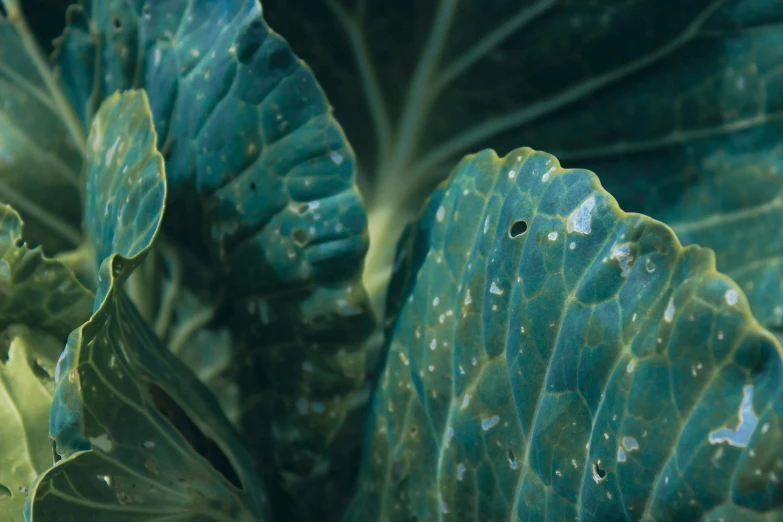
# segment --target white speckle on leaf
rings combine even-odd
[[[739,422],[735,429],[723,427],[710,432],[708,439],[711,444],[726,443],[736,447],[746,447],[757,424],[758,418],[753,410],[753,406],[752,402],[754,387],[753,385],[745,385],[742,390],[743,396],[738,414]]]
[[[341,165],[344,159],[342,155],[338,152],[333,150],[330,154],[330,158],[335,165]]]
[[[724,333],[722,331],[718,331],[717,334],[717,339],[719,340],[723,340],[724,338]]]
[[[488,215],[485,219],[483,227],[483,234],[486,234],[488,230],[489,224],[489,217]]]
[[[514,170],[510,170],[508,173],[508,177],[511,179],[512,179],[516,176],[516,172]]]
[[[435,308],[439,303],[440,301],[439,297],[435,297],[432,303]]]
[[[574,250],[576,247],[576,243],[572,241],[569,245],[569,249]]]
[[[626,460],[626,454],[623,448],[622,447],[618,447],[617,454],[617,461],[620,462],[625,462]]]
[[[595,207],[595,196],[590,196],[581,203],[567,218],[567,232],[570,233],[574,232],[585,235],[591,233],[591,224],[592,212]]]
[[[438,499],[440,507],[441,513],[445,514],[449,513],[448,512],[447,506],[442,497],[442,496],[441,492],[438,492]]]
[[[761,430],[761,434],[766,434],[769,428],[769,423],[764,423]]]
[[[459,464],[457,467],[457,480],[461,481],[462,480],[463,480],[464,473],[466,468],[464,464]]]
[[[112,441],[109,439],[108,434],[104,434],[93,438],[89,438],[89,442],[94,446],[102,451],[106,453],[111,452],[113,445]]]
[[[492,428],[498,424],[499,420],[499,416],[495,415],[487,419],[483,419],[481,423],[482,427],[483,430],[486,431]]]
[[[101,474],[97,475],[98,479],[104,481],[107,486],[111,487],[112,485],[112,480],[110,476],[106,475],[100,475]]]
[[[738,301],[738,295],[735,289],[730,289],[725,292],[725,299],[728,305],[735,305]]]
[[[448,427],[447,430],[446,436],[447,440],[447,442],[450,442],[452,439],[454,435],[454,430],[452,427]]]
[[[155,442],[151,440],[146,440],[148,441],[144,441],[143,444],[142,444],[145,449],[153,449],[156,445],[156,443]]]
[[[438,222],[443,222],[445,218],[445,208],[441,205],[438,209],[436,213],[436,218]]]
[[[470,289],[467,289],[466,294],[464,301],[465,306],[466,305],[469,305],[472,301],[472,299],[470,293]]]
[[[156,46],[154,53],[153,52],[154,60],[154,66],[156,67],[160,64],[162,56],[161,48],[157,47]]]
[[[558,233],[555,231],[548,233],[548,239],[551,241],[555,241],[557,238],[558,237]]]
[[[434,372],[435,368],[434,365],[430,365],[429,364],[428,369],[430,372]]]
[[[628,245],[624,244],[614,244],[611,248],[611,258],[617,261],[621,269],[621,276],[626,278],[629,274],[632,266],[633,258],[630,253],[630,249]]]
[[[111,147],[107,150],[105,161],[106,159],[106,164],[108,167],[111,163],[115,153],[120,143],[120,137],[117,137]]]
[[[437,342],[435,338],[433,338],[430,343],[429,346],[430,350],[435,350],[437,346]]]
[[[503,295],[503,292],[498,286],[495,282],[492,282],[490,287],[490,291],[492,294],[499,295]]]
[[[548,172],[544,174],[541,179],[542,182],[545,182],[549,180],[550,176],[549,172]]]
[[[622,445],[626,451],[631,452],[639,449],[639,445],[636,439],[633,437],[624,436],[622,439]]]
[[[665,311],[664,318],[667,323],[671,323],[674,315],[675,309],[674,303],[673,301],[673,297],[670,297],[667,307]]]

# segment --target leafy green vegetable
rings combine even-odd
[[[461,0],[370,2],[363,0],[265,0],[264,16],[258,0],[45,0],[54,10],[67,8],[65,20],[41,20],[41,5],[13,0],[0,0],[0,386],[0,443],[0,520],[209,520],[362,522],[444,520],[781,520],[783,316],[780,108],[783,9],[776,0],[529,2]],[[39,46],[57,25],[65,27],[48,64]],[[315,75],[336,105],[335,114]]]
[[[71,334],[57,370],[57,388],[50,416],[50,431],[57,453],[65,458],[39,478],[31,492],[28,520],[82,520],[101,512],[115,520],[146,520],[156,517],[178,520],[264,520],[267,500],[253,464],[213,398],[170,352],[164,348],[120,289],[130,272],[142,262],[159,228],[162,219],[166,189],[163,160],[155,146],[157,139],[145,93],[133,91],[107,99],[96,116],[88,141],[86,193],[90,237],[100,264],[99,286],[91,319]],[[207,459],[213,455],[227,460],[225,470],[216,469]],[[193,447],[188,437],[205,446]]]
[[[555,154],[565,165],[593,169],[625,210],[642,212],[672,225],[682,242],[715,248],[719,269],[736,278],[747,293],[756,315],[765,327],[783,322],[782,246],[774,224],[781,220],[779,158],[780,108],[783,10],[778,2],[763,0],[695,0],[683,3],[648,0],[621,2],[602,0],[587,3],[540,0],[529,2],[464,0],[381,2],[338,0],[267,0],[269,22],[291,40],[293,48],[310,63],[327,92],[361,160],[368,194],[371,238],[396,236],[404,225],[403,212],[416,210],[434,182],[444,177],[458,157],[488,147],[504,151],[523,144]],[[385,287],[395,247],[392,241],[375,241],[369,255],[365,280],[372,295]]]
[[[27,488],[38,474],[49,467],[51,459],[46,420],[52,398],[51,379],[43,368],[53,370],[55,361],[35,358],[36,348],[42,345],[59,349],[59,344],[54,340],[37,336],[30,338],[26,330],[13,332],[3,332],[11,338],[8,346],[3,347],[3,361],[0,365],[0,413],[6,424],[0,434],[0,442],[4,450],[0,460],[0,520],[7,521],[19,520],[26,497]]]
[[[51,450],[48,440],[47,417],[52,400],[55,363],[62,348],[60,340],[75,326],[81,323],[89,316],[92,296],[63,265],[43,257],[40,247],[33,250],[21,244],[21,224],[19,216],[7,205],[0,205],[0,292],[3,296],[0,306],[0,418],[5,419],[0,435],[0,515],[2,521],[20,521],[28,486],[38,474],[47,469],[51,462]]]
[[[8,18],[0,17],[0,133],[0,198],[20,211],[26,222],[26,237],[33,245],[44,244],[49,254],[78,245],[80,237],[79,228],[81,214],[79,173],[81,162],[80,152],[72,137],[81,133],[80,127],[61,115],[69,110],[67,103],[53,95],[50,87],[53,80],[47,66],[26,26],[15,2],[7,2]],[[48,131],[41,133],[43,127]]]
[[[234,361],[250,360],[252,365],[233,365],[245,404],[242,425],[260,456],[276,467],[292,488],[329,470],[329,443],[339,430],[365,375],[363,343],[373,328],[372,312],[361,282],[362,261],[368,245],[366,217],[354,181],[354,156],[311,72],[265,24],[257,1],[210,2],[198,1],[151,4],[108,1],[73,9],[72,22],[59,45],[60,69],[67,69],[83,51],[82,43],[91,40],[84,31],[93,26],[106,44],[92,52],[97,69],[104,72],[101,93],[142,86],[148,93],[167,169],[170,213],[163,224],[175,243],[208,264],[218,279],[208,284],[217,288],[212,298],[217,309],[230,307],[235,336],[245,352]],[[62,77],[71,100],[84,99],[83,86],[96,74],[85,66],[81,77],[73,67]]]
[[[66,337],[74,327],[84,322],[89,316],[93,296],[64,265],[58,262],[44,257],[40,247],[31,250],[22,241],[22,228],[20,216],[7,205],[0,204],[0,292],[3,296],[0,306],[0,330],[15,324],[24,324],[62,339]]]
[[[419,223],[400,247],[389,310],[400,314],[389,338],[388,360],[374,400],[362,475],[348,521],[383,520],[762,520],[780,516],[781,502],[781,347],[753,320],[745,297],[735,283],[715,271],[713,252],[696,246],[682,248],[669,228],[642,215],[623,213],[589,170],[562,170],[554,156],[524,148],[500,159],[490,150],[465,159],[456,168],[449,182],[434,193]]]

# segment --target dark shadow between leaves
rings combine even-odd
[[[236,488],[243,490],[243,486],[235,470],[227,457],[217,444],[205,435],[170,395],[154,383],[147,382],[147,386],[150,396],[159,412],[172,423],[177,430],[188,442],[195,451],[204,458]]]

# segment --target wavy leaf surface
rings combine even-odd
[[[104,102],[90,130],[87,172],[87,218],[92,243],[100,265],[99,286],[90,320],[72,333],[57,369],[57,387],[50,415],[50,435],[62,460],[36,480],[28,504],[27,519],[65,521],[99,517],[123,520],[266,520],[266,497],[252,458],[247,454],[213,397],[203,386],[159,341],[120,288],[132,270],[141,263],[158,231],[163,214],[166,189],[164,162],[156,147],[157,138],[146,96],[141,90],[112,96]]]
[[[465,158],[456,168],[449,181],[436,191],[417,225],[400,247],[389,308],[400,313],[392,328],[386,364],[374,401],[359,489],[346,520],[492,520],[769,520],[781,517],[783,457],[781,450],[781,349],[772,336],[758,325],[739,286],[715,270],[714,254],[705,248],[681,247],[670,228],[643,215],[624,213],[589,170],[563,170],[554,156],[524,148],[500,159],[490,150]]]
[[[601,174],[601,180],[626,210],[644,213],[671,225],[683,244],[697,244],[716,250],[718,269],[734,278],[745,290],[755,314],[764,326],[779,328],[783,317],[783,287],[780,196],[781,64],[783,10],[778,2],[761,0],[699,0],[684,2],[651,0],[575,2],[540,0],[528,2],[463,0],[380,2],[344,0],[269,0],[265,3],[269,22],[289,38],[294,49],[310,63],[334,105],[360,160],[368,187],[372,244],[366,277],[371,290],[384,284],[393,259],[394,243],[383,239],[397,234],[405,224],[400,214],[406,209],[416,212],[436,181],[444,177],[458,158],[487,146],[504,152],[519,143],[555,154],[567,166],[585,167]]]
[[[363,343],[374,325],[371,310],[360,279],[367,244],[366,217],[354,181],[354,155],[311,72],[262,18],[260,6],[255,0],[211,2],[193,0],[161,2],[95,2],[86,9],[72,8],[72,23],[60,45],[60,62],[72,72],[71,61],[79,59],[88,64],[84,18],[106,39],[104,47],[93,50],[93,59],[105,73],[101,92],[144,86],[149,96],[169,181],[169,213],[164,225],[178,243],[217,274],[211,298],[219,308],[222,293],[243,333],[237,340],[253,364],[245,370],[234,364],[243,396],[250,405],[242,422],[245,430],[258,444],[258,452],[279,470],[290,488],[298,488],[301,481],[320,476],[331,466],[327,446],[339,430],[365,374]],[[80,80],[63,77],[72,99],[84,98],[84,74]]]
[[[0,306],[0,416],[3,420],[0,438],[0,519],[8,522],[22,520],[27,489],[36,477],[52,465],[51,449],[48,438],[47,419],[53,396],[55,365],[68,333],[88,318],[93,297],[67,268],[58,262],[44,257],[40,247],[30,250],[21,240],[21,221],[17,213],[7,205],[0,205],[0,292],[3,296]]]

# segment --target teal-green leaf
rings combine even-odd
[[[683,244],[696,244],[715,249],[718,269],[734,278],[745,290],[755,314],[764,326],[779,328],[783,320],[783,252],[780,149],[783,79],[779,66],[783,58],[783,7],[775,0],[661,0],[570,2],[540,0],[527,2],[466,0],[377,2],[342,0],[267,0],[267,18],[313,68],[339,115],[367,177],[372,248],[368,257],[367,281],[381,279],[393,258],[394,242],[384,240],[402,229],[401,213],[407,208],[416,212],[434,181],[442,178],[460,156],[488,147],[505,152],[519,143],[556,154],[566,166],[585,167],[600,173],[603,183],[627,211],[643,212],[672,226]]]
[[[237,341],[246,351],[233,359],[246,409],[242,426],[262,456],[271,461],[292,488],[329,470],[328,445],[339,429],[365,374],[363,343],[373,327],[372,313],[360,278],[368,242],[366,217],[355,183],[355,157],[311,71],[265,23],[256,0],[149,2],[112,1],[92,3],[87,12],[92,26],[106,42],[99,51],[103,93],[140,86],[148,92],[169,180],[169,210],[163,225],[174,243],[208,265],[216,278],[211,283],[225,299],[240,333]],[[86,33],[77,24],[70,26],[60,44],[60,61],[73,59]],[[80,91],[77,82],[64,78],[70,91]]]
[[[602,182],[626,210],[641,212],[669,224],[683,244],[698,244],[715,250],[718,269],[733,278],[745,290],[756,318],[765,328],[783,328],[783,236],[778,232],[783,222],[783,166],[781,145],[783,105],[777,94],[783,86],[779,65],[783,59],[783,11],[778,3],[747,0],[716,2],[699,22],[693,40],[645,74],[632,77],[585,100],[516,137],[551,151],[565,163],[576,163],[601,173]]]
[[[91,241],[101,264],[99,282],[92,318],[72,333],[57,369],[57,387],[50,415],[50,433],[55,450],[63,459],[37,479],[31,493],[26,514],[28,521],[78,521],[97,517],[115,520],[266,520],[266,496],[253,461],[206,388],[160,343],[120,287],[148,252],[161,224],[166,193],[164,162],[155,145],[157,140],[147,99],[142,90],[113,95],[104,102],[93,123],[88,141],[86,200],[91,204],[87,211]]]
[[[386,363],[375,395],[357,493],[345,521],[660,520],[777,520],[783,507],[783,445],[782,358],[779,343],[754,320],[739,285],[716,271],[713,252],[696,246],[682,247],[669,227],[640,214],[624,213],[589,170],[563,170],[553,156],[523,147],[500,159],[490,150],[466,158],[457,166],[448,182],[434,193],[417,225],[400,246],[389,310],[400,312],[391,330]]]
[[[16,1],[0,2],[8,11],[8,18],[0,17],[0,201],[13,205],[26,221],[26,239],[33,245],[43,245],[50,256],[80,243],[81,203],[80,195],[81,143],[70,134],[66,119],[71,115],[59,105],[44,76],[48,72],[33,37],[27,29]],[[81,128],[74,118],[73,124],[81,133]]]

